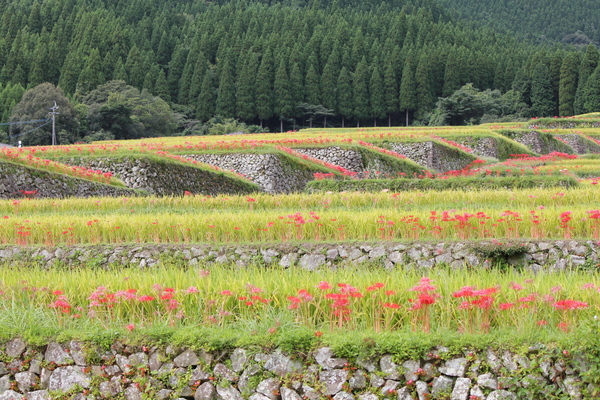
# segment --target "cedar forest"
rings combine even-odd
[[[233,131],[289,130],[316,124],[323,126],[424,125],[459,124],[513,120],[532,117],[561,116],[600,111],[600,75],[597,26],[599,10],[588,0],[552,2],[546,1],[470,2],[458,0],[338,1],[327,0],[253,1],[142,0],[123,2],[112,0],[10,0],[0,3],[0,123],[44,118],[53,98],[61,108],[58,122],[60,143],[206,133],[206,125],[231,122]],[[20,139],[27,144],[48,144],[48,126],[37,132],[27,132],[34,126],[24,125],[0,126],[0,141]],[[471,118],[448,110],[468,94],[488,104]],[[560,24],[548,23],[555,11],[561,15]]]

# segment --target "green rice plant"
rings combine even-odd
[[[294,268],[283,270],[252,267],[241,270],[234,267],[212,266],[193,270],[171,267],[140,271],[128,269],[115,270],[85,269],[72,270],[4,268],[0,270],[0,321],[3,327],[2,337],[25,333],[32,337],[70,332],[77,328],[83,332],[119,332],[160,329],[164,332],[195,327],[229,329],[236,328],[268,337],[300,328],[315,332],[369,331],[376,333],[396,331],[401,332],[483,334],[509,330],[532,334],[543,332],[562,334],[576,333],[585,321],[593,320],[600,306],[599,279],[598,274],[581,272],[531,274],[513,271],[435,269],[424,276],[418,271],[346,268],[335,271],[323,270],[310,273]]]

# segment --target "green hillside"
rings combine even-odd
[[[492,0],[438,0],[441,5],[455,15],[461,18],[479,22],[497,29],[513,31],[538,41],[555,40],[570,44],[581,46],[589,44],[591,40],[597,45],[600,41],[600,33],[598,22],[600,15],[600,10],[596,1],[592,0],[504,0],[500,1]]]

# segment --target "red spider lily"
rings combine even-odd
[[[571,310],[587,308],[588,307],[588,303],[569,299],[570,300],[564,300],[553,303],[552,306],[560,310]]]
[[[232,292],[229,290],[224,290],[220,292],[221,295],[226,296],[232,296]]]
[[[141,302],[150,302],[156,299],[152,296],[148,295],[144,295],[139,297],[138,298],[137,300]]]
[[[375,291],[384,287],[385,285],[382,283],[376,283],[366,288],[367,291],[372,292],[370,291]]]
[[[327,282],[325,281],[321,281],[316,287],[321,290],[328,290],[332,289],[331,285]]]

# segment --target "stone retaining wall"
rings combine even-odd
[[[296,265],[307,270],[370,263],[379,265],[388,269],[399,268],[416,268],[429,269],[438,266],[449,266],[453,268],[472,267],[490,267],[499,261],[526,268],[536,272],[540,270],[560,271],[570,267],[595,267],[599,261],[598,252],[600,245],[594,241],[559,240],[555,241],[535,241],[500,244],[493,242],[442,242],[438,243],[426,242],[405,243],[391,242],[367,243],[312,243],[248,245],[209,245],[195,244],[177,245],[173,244],[119,245],[90,245],[47,247],[0,246],[0,261],[12,263],[20,261],[30,264],[37,262],[49,267],[56,264],[75,266],[84,265],[100,266],[115,265],[130,267],[144,267],[156,265],[164,261],[177,261],[185,265],[234,264],[240,267],[251,265],[277,265],[285,268]]]
[[[593,392],[598,386],[582,383],[593,364],[583,355],[548,349],[542,345],[534,345],[524,352],[495,349],[477,350],[465,348],[458,351],[439,346],[414,359],[400,359],[390,354],[353,358],[338,358],[329,347],[321,347],[306,353],[287,354],[279,349],[240,348],[210,352],[170,346],[131,346],[115,343],[107,350],[75,341],[62,344],[53,342],[45,346],[30,346],[16,337],[0,347],[0,400],[22,400],[71,399],[84,400],[117,398],[129,400],[155,399],[202,400],[318,400],[326,398],[337,400],[416,400],[435,399],[460,400],[539,399],[551,395],[565,399],[583,399],[582,395]]]
[[[112,173],[120,179],[130,188],[143,190],[156,195],[182,195],[187,191],[194,194],[205,194],[209,195],[226,194],[239,194],[255,192],[258,188],[251,184],[228,176],[218,171],[212,171],[159,159],[142,156],[127,156],[125,157],[76,157],[60,160],[71,165],[76,165]]]
[[[565,142],[575,150],[576,154],[596,153],[600,153],[600,145],[596,144],[596,143],[577,134],[554,134],[554,138],[555,137]]]
[[[318,172],[317,170],[313,171],[302,169],[294,168],[281,160],[279,155],[275,154],[233,153],[231,154],[197,154],[185,155],[185,157],[209,164],[218,166],[223,169],[232,170],[245,176],[260,186],[261,189],[268,193],[289,193],[302,191],[308,181],[314,179],[313,172]]]
[[[468,154],[433,141],[426,141],[424,142],[397,142],[389,143],[390,149],[400,154],[404,155],[418,164],[434,170],[438,172],[445,172],[451,170],[460,170],[477,158]]]
[[[23,196],[21,191],[37,191],[35,197],[44,198],[85,197],[116,196],[133,196],[137,193],[132,190],[104,184],[69,176],[36,169],[16,164],[0,162],[0,198],[18,198]]]

